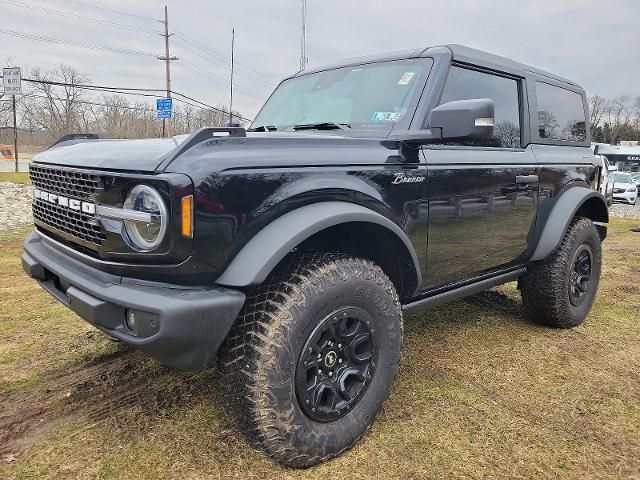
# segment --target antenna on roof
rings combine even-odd
[[[301,0],[302,12],[302,17],[301,40],[301,48],[300,67],[300,71],[304,70],[308,61],[306,54],[306,0]]]
[[[229,126],[233,126],[233,92],[234,70],[234,57],[235,35],[235,28],[232,28],[231,56],[231,61],[230,84],[230,93],[229,116]]]

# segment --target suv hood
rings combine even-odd
[[[154,172],[171,153],[175,151],[190,136],[181,135],[168,139],[114,140],[66,141],[33,157],[33,161],[40,163],[81,168],[115,171],[132,171],[146,173]],[[354,130],[347,133],[343,131],[265,132],[248,132],[246,137],[229,137],[225,135],[212,137],[218,147],[215,150],[229,158],[234,158],[237,162],[239,157],[248,156],[247,160],[255,160],[255,150],[277,147],[290,151],[313,146],[318,143],[336,146],[367,138],[371,140],[373,136],[377,136],[379,140],[387,135],[387,131],[360,131]],[[198,145],[194,145],[190,150],[180,155],[191,154],[193,150],[198,150]],[[254,148],[252,153],[247,152],[249,144]],[[213,155],[211,149],[207,149],[207,155]]]
[[[183,138],[171,138],[167,139],[117,140],[95,140],[78,143],[68,142],[62,143],[33,157],[33,162],[83,168],[147,172],[154,171],[167,153],[176,148]]]

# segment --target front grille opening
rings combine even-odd
[[[58,230],[76,237],[99,247],[107,237],[101,227],[94,218],[82,213],[74,211],[37,199],[32,204],[33,214],[35,219]]]
[[[48,227],[41,224],[36,224],[36,229],[42,234],[49,238],[66,246],[70,247],[79,252],[98,259],[97,250],[86,247],[82,244],[75,242],[71,241],[64,237],[56,230]]]
[[[36,188],[70,197],[86,200],[93,200],[98,192],[103,189],[103,185],[100,176],[78,171],[44,167],[30,165],[29,170],[32,183]]]
[[[98,250],[106,239],[106,233],[103,229],[94,215],[70,209],[38,198],[33,198],[32,211],[36,224],[47,230],[69,237],[78,246],[82,245],[93,250]],[[82,201],[94,202],[104,188],[102,176],[78,170],[30,164],[29,170],[32,183],[35,188],[47,192]]]

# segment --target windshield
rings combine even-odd
[[[416,97],[415,92],[423,83],[432,63],[431,59],[414,59],[352,66],[323,71],[289,79],[281,84],[266,103],[252,124],[253,128],[270,126],[282,130],[298,125],[329,123],[348,125],[352,128],[389,126],[404,119]]]
[[[632,178],[630,174],[622,173],[614,173],[614,182],[617,183],[633,183]]]

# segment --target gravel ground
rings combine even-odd
[[[31,208],[32,192],[31,186],[4,182],[0,182],[0,232],[14,229],[32,222]]]
[[[611,217],[636,218],[640,218],[640,198],[635,205],[623,204],[619,203],[615,203],[610,207],[609,212]]]

